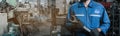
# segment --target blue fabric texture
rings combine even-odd
[[[85,5],[84,4],[80,2],[77,2],[70,6],[69,11],[68,9],[67,22],[69,24],[65,24],[68,25],[68,27],[73,25],[72,24],[71,25],[69,21],[70,17],[70,12],[73,12],[78,19],[79,20],[83,23],[83,25],[92,30],[92,29],[101,28],[102,29],[102,33],[106,34],[106,33],[110,26],[110,21],[107,13],[104,7],[104,5],[103,7],[100,3],[94,2],[96,1],[91,0],[87,8],[83,6]]]

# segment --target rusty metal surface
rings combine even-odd
[[[60,27],[62,23],[63,25],[65,22],[64,23],[65,19],[66,18],[57,18],[58,14],[59,16],[59,12],[61,9],[60,8],[56,8],[55,0],[53,3],[53,0],[51,5],[48,1],[48,5],[49,6],[45,7],[39,4],[41,3],[39,1],[41,0],[37,0],[36,3],[38,4],[31,5],[33,4],[28,5],[30,4],[26,5],[28,4],[18,4],[16,8],[15,9],[14,13],[15,17],[13,18],[16,22],[17,21],[18,24],[20,25],[21,33],[22,36],[39,36],[37,35],[42,36],[50,36],[51,30],[54,30],[54,28],[58,28],[53,26],[57,26],[59,23]],[[63,13],[66,13],[65,9],[66,11],[65,7],[66,8],[64,5],[65,8],[61,10],[64,10]],[[67,1],[63,2],[65,5],[66,2]],[[65,15],[64,17],[66,17]]]
[[[47,21],[49,17],[48,16],[50,15],[48,15],[43,14],[39,13],[43,11],[38,12],[38,9],[37,11],[35,10],[30,9],[30,11],[27,10],[27,11],[22,10],[24,11],[21,10],[21,11],[16,10],[15,13],[15,15],[19,23],[21,30],[21,35],[24,36],[31,36],[35,35],[33,36],[42,35],[40,36],[46,35],[50,35],[50,30],[51,22],[49,22]],[[32,11],[31,12],[31,10],[32,10]],[[36,11],[36,12],[35,13],[35,11]],[[48,29],[48,27],[49,27],[49,28]]]

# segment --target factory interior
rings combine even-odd
[[[78,2],[78,0],[0,0],[0,36],[74,36],[74,33],[72,33],[68,30],[71,30],[65,27],[66,21],[66,15],[67,17],[69,7],[76,2]],[[93,0],[103,5],[105,8],[109,17],[110,21],[110,27],[107,32],[105,36],[120,36],[120,4],[119,0]]]

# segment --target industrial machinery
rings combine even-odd
[[[8,32],[5,33],[1,36],[20,36],[20,32],[19,25],[17,25],[13,23],[9,23],[8,26]]]
[[[7,0],[2,0],[0,3],[1,7],[0,5],[0,13],[6,13],[13,9],[13,6],[9,5],[6,1]]]
[[[6,1],[7,0],[2,0],[0,3],[1,7],[0,5],[0,27],[1,25],[0,32],[0,36],[2,36],[6,31],[7,33],[7,29],[8,21],[7,23],[8,19],[8,12],[13,9],[14,9],[13,6],[9,5]]]
[[[62,12],[61,13],[66,15],[67,11],[66,12],[66,7],[65,3],[66,5],[66,0],[62,0],[61,6],[56,6],[56,2],[55,1],[57,0],[47,0],[47,2],[49,2],[44,4],[48,4],[43,6],[42,4],[44,3],[41,3],[41,0],[34,0],[35,1],[36,2],[31,2],[29,1],[34,1],[32,0],[26,0],[28,1],[24,0],[26,1],[23,0],[23,2],[18,2],[21,0],[17,1],[16,5],[17,4],[15,7],[11,6],[6,2],[5,1],[5,0],[2,2],[1,1],[0,12],[4,13],[3,12],[7,13],[8,12],[12,12],[13,17],[11,18],[8,17],[8,22],[13,22],[9,25],[12,25],[7,27],[9,27],[8,31],[9,29],[9,32],[4,34],[4,36],[9,36],[7,35],[12,36],[17,36],[15,35],[19,36],[17,35],[22,36],[37,36],[35,35],[44,36],[62,36],[61,33],[62,35],[61,31],[62,33],[61,29],[62,30],[65,19],[66,16],[63,17],[65,18],[58,18],[59,12],[60,11],[64,11]],[[18,34],[13,34],[16,33]],[[60,8],[57,8],[58,7]],[[9,16],[9,13],[8,14]]]
[[[16,8],[14,13],[15,14],[15,18],[17,19],[19,25],[20,25],[20,34],[21,36],[35,36],[35,35],[40,35],[40,36],[49,35],[48,33],[49,33],[50,31],[47,30],[51,30],[48,27],[50,26],[50,23],[48,22],[47,21],[49,17],[48,18],[49,14],[45,13],[48,12],[48,10],[47,11],[44,9],[44,7],[41,6],[40,4],[40,0],[35,1],[38,3],[36,5],[35,4],[32,4],[28,2],[25,2],[25,3],[20,3],[20,4],[18,4],[18,6]],[[47,27],[48,29],[46,29]],[[33,2],[32,2],[33,3]],[[33,7],[34,6],[34,7]],[[48,23],[49,23],[49,24]],[[49,25],[49,26],[48,25]],[[45,29],[46,29],[46,30]]]
[[[115,0],[111,6],[111,11],[110,9],[111,14],[110,12],[111,16],[110,15],[111,22],[111,26],[108,32],[108,35],[106,36],[120,36],[120,28],[119,30],[120,26],[120,4],[118,0],[116,2]]]

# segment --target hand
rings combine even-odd
[[[101,29],[99,28],[97,28],[98,32],[101,32]]]
[[[92,29],[90,33],[91,36],[99,36],[99,33],[98,28],[96,29]]]

